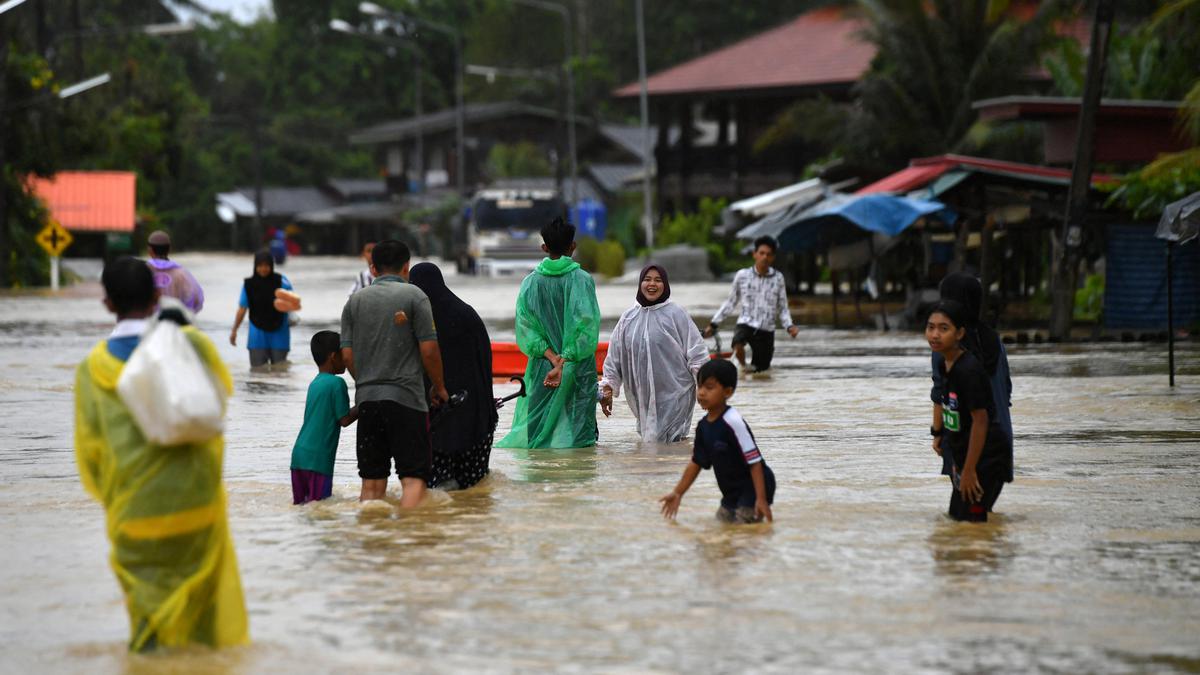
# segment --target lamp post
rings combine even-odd
[[[423,104],[422,63],[420,49],[409,40],[397,37],[390,37],[373,32],[361,31],[342,19],[332,19],[329,24],[331,29],[346,34],[375,40],[391,46],[397,46],[407,50],[414,56],[414,110],[417,118],[423,117]],[[425,177],[424,133],[419,123],[416,130],[416,180],[419,193],[424,191]],[[405,166],[406,172],[409,167]]]
[[[0,15],[24,3],[27,0],[9,0],[0,4]]]
[[[649,123],[647,75],[645,48],[645,38],[643,0],[636,0],[636,29],[638,45],[639,92],[640,121],[642,136],[643,174],[643,225],[645,229],[647,248],[653,248],[653,223],[650,173],[652,164]]]
[[[386,19],[403,27],[404,22],[409,22],[449,36],[453,43],[455,58],[455,85],[456,111],[455,115],[456,133],[456,188],[461,197],[466,197],[465,176],[466,166],[465,127],[463,46],[461,33],[457,28],[438,22],[385,9],[373,2],[360,2],[359,11],[366,15]]]
[[[573,49],[571,25],[569,10],[565,6],[543,0],[513,0],[514,3],[528,6],[559,14],[563,21],[564,37],[564,66],[567,76],[567,94],[568,146],[571,176],[571,191],[570,200],[573,208],[578,200],[578,177],[573,70],[571,62],[573,55]]]

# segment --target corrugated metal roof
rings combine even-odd
[[[347,200],[369,196],[383,198],[387,193],[387,187],[385,181],[380,178],[365,179],[353,178],[332,178],[327,181],[330,188],[342,198]]]
[[[32,192],[46,204],[52,218],[70,231],[132,232],[136,221],[136,176],[133,172],[111,171],[63,171],[49,178],[33,178],[29,182]]]
[[[641,126],[610,124],[600,124],[598,133],[639,159],[644,157]],[[650,158],[654,159],[654,150],[657,143],[657,126],[649,124],[650,142]],[[673,125],[668,130],[668,145],[673,145],[678,141],[681,135],[679,125]]]
[[[435,112],[377,124],[352,133],[349,137],[350,143],[360,145],[393,142],[416,136],[419,132],[426,134],[454,130],[457,118],[456,108],[448,108]],[[559,114],[552,109],[535,106],[516,101],[468,104],[463,107],[464,123],[468,125],[494,119],[523,114],[557,119]],[[586,120],[579,120],[580,124]]]
[[[768,192],[734,202],[727,207],[728,210],[742,214],[748,217],[763,217],[798,202],[824,196],[827,185],[819,178],[813,178],[805,181],[790,185]]]
[[[262,216],[290,217],[298,213],[334,207],[339,203],[317,188],[307,187],[264,187],[262,191]],[[253,187],[238,187],[234,192],[217,194],[217,200],[233,209],[238,216],[253,217],[255,210],[255,191]]]
[[[589,165],[588,170],[591,176],[602,189],[610,193],[620,192],[628,188],[628,183],[635,177],[640,177],[640,173],[643,168],[641,164],[598,164],[594,163]]]
[[[953,154],[915,159],[910,162],[910,166],[858,190],[855,194],[868,194],[878,192],[906,192],[923,187],[951,169],[959,169],[1059,185],[1069,185],[1071,178],[1071,170]],[[1093,173],[1092,178],[1093,185],[1113,181],[1112,177],[1106,174]]]
[[[839,8],[830,7],[810,11],[782,25],[650,76],[647,81],[648,94],[652,96],[761,89],[781,89],[830,84],[848,84],[858,80],[867,69],[877,50],[858,35],[865,25],[861,19]],[[632,97],[640,94],[639,83],[633,82],[613,92],[616,97]]]
[[[955,165],[950,162],[937,162],[937,163],[915,166],[910,166],[864,187],[855,192],[859,194],[867,194],[881,192],[901,193],[910,191],[926,185]]]

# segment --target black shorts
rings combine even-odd
[[[432,452],[428,413],[406,407],[395,401],[370,401],[359,404],[359,417],[357,423],[357,458],[360,477],[365,480],[386,479],[389,475],[393,458],[398,478],[419,478],[428,483],[432,477]]]
[[[721,507],[734,511],[739,508],[748,508],[753,509],[757,500],[757,494],[751,481],[747,481],[745,488],[739,491],[729,494],[722,494]],[[768,505],[773,504],[773,500],[776,489],[776,480],[772,470],[764,464],[763,469],[764,484]]]
[[[751,363],[757,372],[769,369],[773,357],[774,347],[774,331],[759,330],[744,324],[738,324],[735,328],[731,346],[736,347],[741,344],[749,345],[751,352]]]
[[[958,521],[981,522],[987,522],[987,514],[991,511],[1003,488],[1004,484],[1003,478],[990,475],[979,475],[979,482],[984,491],[982,499],[978,502],[970,503],[963,501],[959,487],[959,476],[956,468],[952,468],[952,493],[948,513],[951,518]]]

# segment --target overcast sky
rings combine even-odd
[[[271,8],[271,0],[198,0],[198,3],[215,11],[228,12],[237,20],[243,22],[248,22],[253,20],[263,13],[270,14]]]

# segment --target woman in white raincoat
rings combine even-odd
[[[693,412],[696,405],[696,389],[695,374],[710,357],[697,326],[684,309],[669,301],[670,287],[666,270],[658,264],[649,264],[642,270],[636,304],[624,312],[613,331],[599,384],[601,392],[601,407],[606,416],[611,415],[613,397],[619,395],[624,385],[626,399],[636,419],[638,433],[645,442],[675,442],[685,437],[691,429]]]

